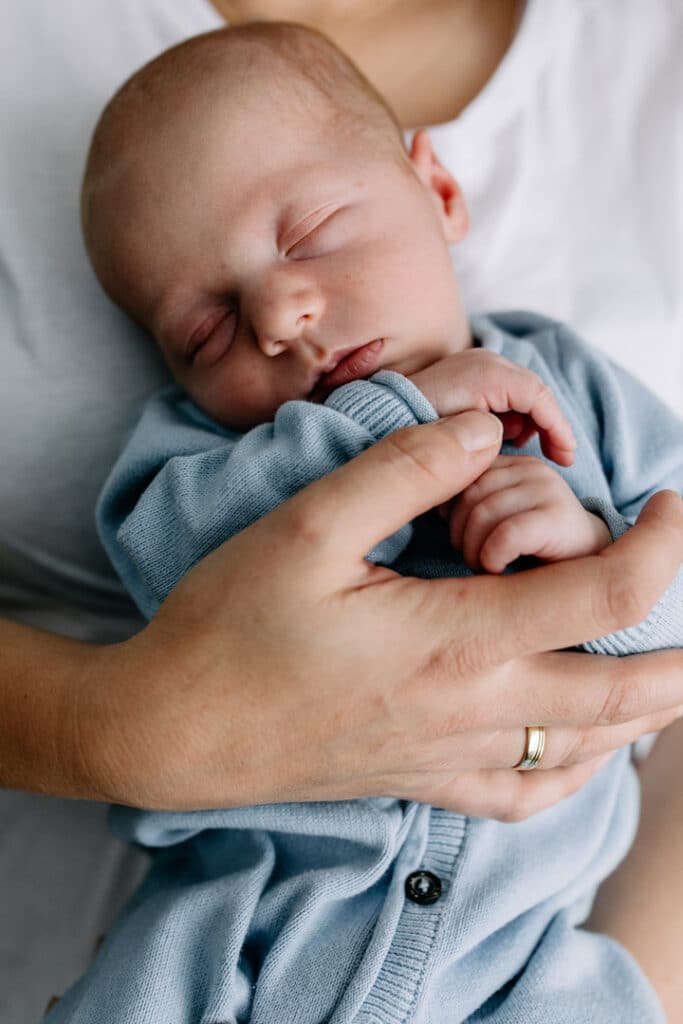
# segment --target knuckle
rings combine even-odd
[[[555,396],[550,386],[534,373],[530,371],[533,377],[532,385],[534,390],[535,404],[546,403],[555,404]]]
[[[594,616],[596,624],[605,633],[635,625],[648,615],[649,606],[634,575],[621,566],[617,569],[610,569],[603,584],[597,591],[594,598]]]
[[[477,530],[487,525],[491,521],[492,512],[490,503],[484,500],[475,505],[470,512],[468,520],[468,532],[473,529]]]
[[[288,532],[293,541],[315,549],[319,548],[323,545],[329,534],[329,524],[326,517],[310,502],[292,503],[286,512],[287,518],[286,523]]]
[[[402,474],[411,476],[418,475],[440,483],[443,479],[443,459],[433,445],[425,443],[419,428],[413,426],[404,428],[388,436],[385,440],[386,449],[389,458],[393,460]]]
[[[514,467],[517,475],[526,483],[537,486],[546,482],[552,475],[554,471],[552,467],[536,456],[523,454],[517,454],[510,457],[511,463]]]
[[[480,635],[473,629],[470,636],[460,635],[430,654],[425,661],[428,676],[438,679],[449,687],[450,691],[459,693],[460,709],[466,708],[467,727],[474,729],[490,727],[492,712],[488,702],[475,699],[476,694],[484,684],[482,676],[486,675],[488,687],[500,693],[502,689],[498,680],[500,676],[498,643],[497,638]],[[454,682],[460,684],[458,691],[453,690]],[[462,587],[463,597],[466,601],[466,588]]]
[[[554,482],[561,479],[554,467],[538,458],[533,456],[525,456],[529,460],[526,464],[528,472],[536,477],[543,482]]]
[[[491,544],[496,546],[496,548],[507,550],[514,546],[520,534],[520,527],[512,520],[506,519],[499,523],[489,539]]]
[[[607,691],[594,724],[601,726],[615,724],[628,720],[632,717],[631,710],[633,703],[633,693],[632,686],[627,684],[625,677],[620,672],[613,672],[609,679]]]
[[[463,509],[468,508],[478,503],[481,497],[482,491],[481,484],[477,481],[469,486],[456,497],[456,507]]]

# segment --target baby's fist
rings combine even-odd
[[[612,541],[608,527],[601,518],[585,510],[564,479],[548,464],[530,456],[499,456],[485,473],[459,496],[451,512],[449,525],[451,542],[472,569],[500,573],[519,556],[529,555],[551,562],[598,553]]]

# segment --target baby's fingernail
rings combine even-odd
[[[500,420],[492,414],[476,411],[460,413],[449,421],[452,429],[457,439],[466,451],[471,452],[477,451],[494,446],[499,446],[502,440],[503,426]]]

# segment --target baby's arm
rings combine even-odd
[[[97,520],[101,539],[118,573],[143,613],[150,619],[178,581],[197,561],[316,479],[343,464],[389,432],[408,425],[435,420],[436,414],[424,397],[407,379],[392,373],[390,382],[374,384],[365,380],[348,384],[331,395],[324,406],[302,401],[286,402],[278,411],[273,422],[260,425],[245,434],[225,430],[206,418],[178,389],[167,389],[149,402],[128,443],[109,476],[97,505]],[[377,560],[392,561],[411,538],[408,526],[376,548]]]
[[[303,401],[286,402],[278,411],[273,422],[261,425],[243,435],[220,428],[207,419],[176,389],[167,390],[149,404],[127,447],[111,473],[98,504],[98,523],[103,543],[120,576],[145,615],[151,617],[176,583],[199,559],[314,480],[335,469],[390,432],[437,418],[437,413],[420,389],[402,374],[382,370],[370,380],[357,380],[338,389],[321,405]],[[557,405],[535,374],[498,358],[498,376],[514,378],[506,387],[515,404],[504,407],[518,409],[524,419],[512,427],[514,435],[537,428],[558,449],[565,440],[571,445],[571,431]],[[389,564],[400,554],[412,535],[408,525],[369,553],[368,558]],[[475,403],[464,388],[460,405],[451,397],[449,413],[483,406],[479,397]],[[476,360],[478,364],[493,361],[493,357]]]

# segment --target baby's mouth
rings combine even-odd
[[[384,346],[384,339],[380,338],[354,349],[342,351],[334,362],[321,374],[316,383],[311,394],[312,401],[321,401],[337,388],[354,380],[366,377],[373,373],[378,367],[381,352]]]

